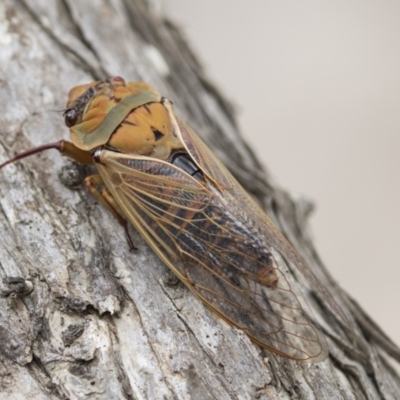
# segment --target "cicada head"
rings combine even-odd
[[[176,136],[170,116],[170,110],[165,107],[163,98],[152,86],[139,82],[125,82],[121,77],[112,77],[105,81],[99,81],[75,87],[70,91],[65,116],[65,123],[70,129],[71,139],[75,146],[87,152],[101,146],[123,153],[144,155],[166,160],[173,150],[183,147],[180,139]]]

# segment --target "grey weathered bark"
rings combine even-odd
[[[400,399],[400,379],[388,361],[389,357],[400,362],[400,351],[349,296],[337,287],[320,260],[307,232],[307,216],[311,206],[305,202],[295,201],[272,182],[238,132],[232,107],[208,80],[198,61],[172,23],[154,12],[146,0],[3,0],[0,4],[0,160],[5,159],[20,151],[67,136],[61,115],[68,90],[78,84],[113,75],[149,82],[174,101],[180,115],[196,129],[249,192],[257,198],[267,212],[307,261],[315,274],[333,294],[353,325],[344,327],[327,306],[323,296],[313,290],[301,276],[297,277],[329,341],[330,357],[319,364],[302,364],[278,357],[251,343],[247,337],[212,314],[182,284],[170,285],[170,274],[139,236],[132,233],[139,252],[130,253],[123,232],[117,223],[82,190],[68,190],[58,177],[59,171],[73,173],[70,163],[51,151],[0,171],[0,276],[2,280],[0,302],[0,399],[28,398],[33,399],[84,398],[107,399],[282,399],[286,398],[317,399]]]

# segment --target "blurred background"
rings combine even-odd
[[[288,0],[283,1],[261,0],[240,1],[232,0],[163,0],[161,4],[164,12],[182,28],[213,81],[236,106],[242,133],[279,184],[294,193],[314,199],[316,207],[311,223],[317,248],[332,275],[363,307],[396,343],[400,346],[400,258],[398,254],[400,245],[400,2],[363,0],[325,2]]]

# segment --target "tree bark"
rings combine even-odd
[[[400,361],[400,351],[349,296],[337,286],[324,267],[310,239],[306,220],[312,205],[301,199],[295,201],[271,180],[238,131],[232,106],[208,80],[201,66],[176,27],[153,9],[146,0],[3,0],[0,4],[0,159],[5,160],[17,152],[68,137],[61,115],[70,87],[114,75],[151,83],[174,102],[180,116],[190,123],[259,203],[305,259],[314,273],[333,295],[351,323],[346,327],[327,305],[324,297],[301,276],[296,276],[329,342],[330,357],[324,362],[312,364],[298,363],[274,355],[253,344],[243,332],[230,326],[213,314],[181,284],[176,281],[139,235],[131,232],[138,251],[131,254],[119,224],[84,191],[66,188],[80,178],[81,169],[50,151],[0,170],[0,290],[0,399],[260,399],[400,399],[400,379],[390,362]]]

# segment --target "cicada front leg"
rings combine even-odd
[[[93,164],[94,162],[90,152],[82,150],[77,147],[72,143],[67,141],[61,140],[61,141],[50,143],[40,146],[31,149],[16,155],[12,158],[6,161],[0,165],[0,170],[7,165],[23,159],[32,155],[48,150],[53,149],[57,150],[61,154],[82,164]]]
[[[91,195],[93,195],[105,208],[111,212],[111,213],[124,228],[127,240],[130,250],[138,250],[134,245],[129,232],[127,219],[126,219],[122,210],[112,196],[110,192],[105,185],[103,180],[100,175],[92,175],[87,177],[86,176],[84,183]],[[97,188],[98,186],[102,186],[101,192]]]
[[[113,198],[102,179],[98,174],[85,178],[85,184],[89,191],[105,208],[109,210],[112,214],[123,227],[126,234],[128,244],[131,250],[135,250],[135,247],[129,233],[127,220],[122,211]],[[80,149],[72,143],[67,141],[62,140],[57,142],[51,143],[36,147],[27,151],[20,153],[0,165],[0,170],[7,165],[32,155],[48,150],[53,149],[57,150],[61,154],[79,163],[88,165],[95,164],[91,152]],[[102,186],[102,190],[100,191],[95,187]]]

